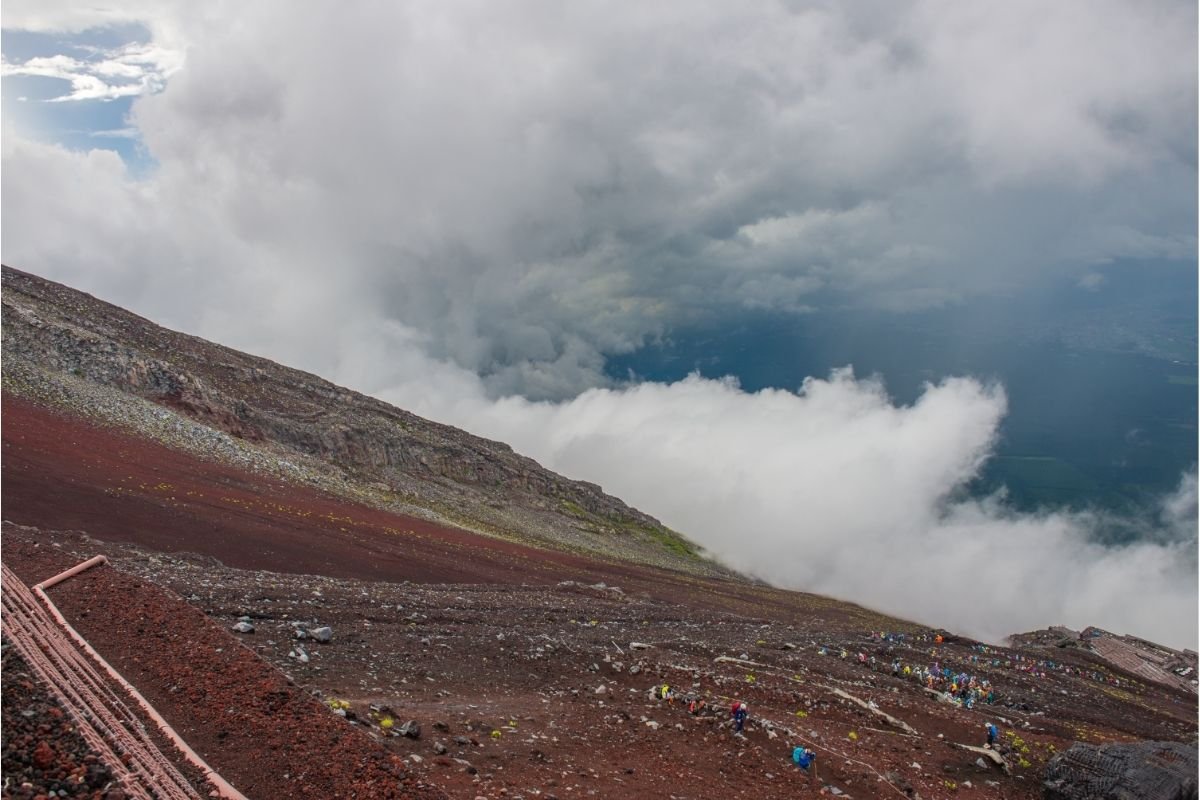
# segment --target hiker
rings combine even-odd
[[[743,732],[744,724],[748,715],[748,709],[745,703],[738,703],[737,707],[733,714],[734,726],[734,734],[740,734]]]
[[[985,746],[990,749],[994,747],[995,741],[998,735],[998,731],[996,727],[993,723],[989,722],[985,724],[987,741]]]
[[[693,715],[699,715],[704,709],[706,705],[706,701],[702,698],[701,698],[691,700],[688,707],[689,712]]]
[[[794,748],[792,756],[794,763],[808,775],[810,783],[820,780],[817,773],[817,768],[815,752],[810,749],[800,746]]]

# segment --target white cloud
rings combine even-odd
[[[4,29],[45,33],[78,33],[92,29],[103,28],[131,23],[154,23],[179,16],[180,4],[169,0],[123,0],[118,3],[80,3],[73,0],[11,0],[5,3],[3,25]]]
[[[125,127],[123,128],[104,130],[93,130],[87,132],[89,136],[97,138],[119,138],[136,139],[140,137],[140,133],[135,127]]]
[[[743,308],[803,312],[833,303],[916,311],[1102,260],[1141,255],[1182,258],[1194,244],[1195,41],[1192,4],[1163,2],[1152,13],[1128,4],[1007,4],[984,19],[957,5],[916,2],[870,7],[813,3],[748,10],[731,3],[682,3],[613,13],[602,4],[552,11],[532,3],[507,9],[422,3],[371,9],[350,5],[294,13],[289,5],[185,4],[89,11],[37,4],[6,15],[5,26],[75,30],[103,15],[140,20],[154,32],[151,43],[52,68],[76,82],[67,99],[140,92],[131,118],[159,169],[138,186],[122,178],[94,191],[135,207],[152,194],[160,204],[126,230],[114,225],[105,205],[82,198],[76,229],[130,255],[120,269],[146,278],[137,295],[188,327],[199,324],[204,308],[257,302],[225,286],[281,286],[315,307],[232,314],[219,332],[235,344],[266,341],[281,321],[322,318],[331,329],[363,314],[422,331],[431,354],[485,376],[491,392],[562,398],[605,382],[602,363],[685,320],[712,319]],[[57,225],[21,212],[24,197],[7,189],[4,257],[52,276],[84,272],[92,289],[108,280],[101,268],[82,266],[40,228]],[[165,251],[213,277],[206,285],[186,270],[165,274],[155,254]],[[298,348],[318,372],[334,368],[320,346]],[[20,174],[46,165],[8,160],[4,169]]]
[[[779,585],[849,599],[901,617],[947,627],[996,643],[1008,635],[1057,623],[1126,631],[1176,646],[1195,647],[1197,639],[1196,478],[1191,473],[1154,518],[1123,521],[1141,529],[1140,543],[1114,549],[1094,543],[1094,532],[1103,520],[1088,513],[1015,513],[997,498],[981,501],[957,499],[956,493],[989,456],[1006,403],[1003,390],[968,379],[952,379],[930,386],[913,406],[896,406],[877,381],[857,379],[846,369],[823,380],[809,379],[798,393],[775,390],[747,394],[731,382],[691,377],[674,385],[646,384],[622,390],[595,389],[563,403],[533,403],[517,398],[489,401],[475,376],[424,363],[412,365],[414,374],[429,376],[378,391],[379,396],[429,416],[504,440],[555,470],[594,482],[686,533],[726,563]]]
[[[5,76],[32,76],[53,78],[69,82],[72,88],[69,93],[50,98],[47,102],[67,102],[91,100],[109,100],[161,91],[167,78],[182,67],[183,53],[158,46],[142,44],[130,44],[118,49],[107,51],[96,50],[91,58],[79,59],[62,54],[51,56],[30,58],[20,63],[3,62],[0,73]]]

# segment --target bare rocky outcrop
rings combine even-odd
[[[458,524],[481,533],[704,574],[729,574],[699,554],[697,547],[650,516],[632,508],[594,484],[567,479],[514,452],[509,446],[439,424],[295,369],[170,330],[74,289],[5,266],[3,270],[4,386],[7,392],[37,396],[51,382],[59,398],[97,387],[148,400],[180,416],[229,435],[250,446],[299,464],[308,458],[310,482],[336,492],[352,484],[357,499]],[[338,480],[321,482],[316,473],[339,470]]]
[[[1126,744],[1091,745],[1077,744],[1048,763],[1043,786],[1045,800],[1196,800],[1198,758],[1196,744],[1187,745],[1175,742],[1139,742]]]

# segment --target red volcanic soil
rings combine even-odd
[[[556,574],[538,575],[562,563],[577,569],[581,559],[546,552],[355,504],[193,456],[50,411],[6,394],[3,401],[4,517],[37,527],[85,530],[98,539],[129,542],[165,552],[187,551],[217,557],[230,566],[373,580],[440,582],[504,581],[519,573],[521,579],[543,582],[561,579]]]

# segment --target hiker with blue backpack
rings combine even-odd
[[[816,756],[815,752],[802,746],[798,746],[794,748],[792,756],[794,764],[809,776],[810,782],[819,781],[817,770]]]

